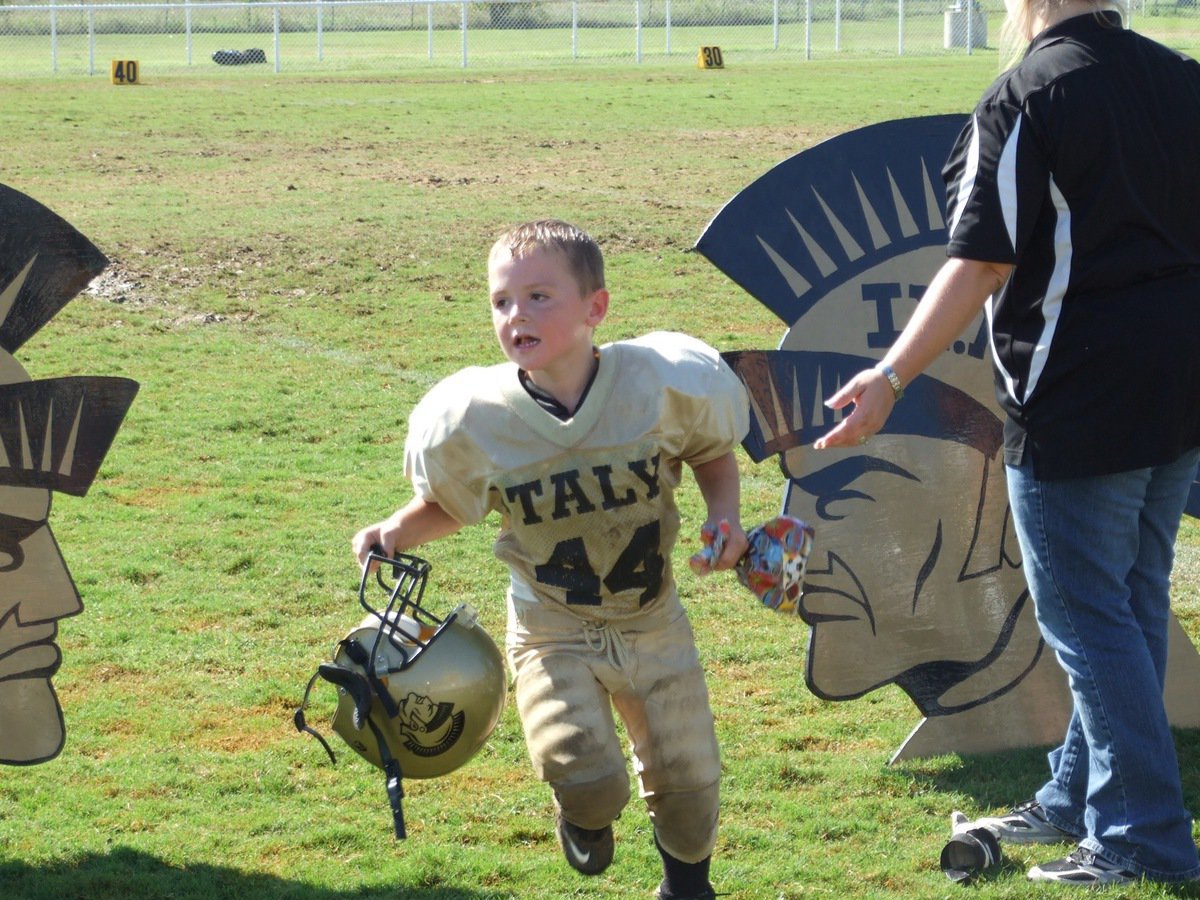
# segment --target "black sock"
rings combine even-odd
[[[708,878],[711,859],[711,855],[696,863],[687,863],[673,857],[664,849],[655,835],[655,845],[662,859],[663,864],[664,878],[659,889],[661,897],[665,900],[673,898],[691,898],[704,896],[713,890]]]

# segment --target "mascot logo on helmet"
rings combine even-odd
[[[430,697],[410,692],[400,704],[396,719],[407,750],[417,756],[426,757],[438,756],[446,752],[456,744],[462,735],[465,727],[465,714],[461,711],[455,712],[453,702],[434,702]]]

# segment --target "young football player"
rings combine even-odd
[[[557,837],[569,864],[585,876],[602,873],[614,858],[613,822],[631,798],[627,763],[614,726],[614,707],[625,725],[664,872],[657,896],[663,900],[715,897],[708,869],[717,834],[719,762],[712,712],[691,626],[678,597],[670,559],[681,522],[674,497],[684,463],[691,469],[706,505],[708,529],[728,523],[729,537],[711,569],[731,569],[748,546],[739,515],[740,487],[734,450],[749,428],[745,388],[712,347],[686,335],[661,332],[597,347],[592,338],[609,308],[601,249],[585,232],[559,220],[520,224],[501,235],[489,254],[488,273],[493,326],[508,363],[465,369],[435,386],[410,415],[404,466],[416,496],[390,517],[358,532],[352,546],[361,564],[376,544],[388,555],[446,536],[497,511],[502,515],[494,552],[509,568],[507,653],[533,769],[553,788]]]

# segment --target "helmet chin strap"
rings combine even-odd
[[[354,702],[353,724],[357,730],[361,730],[369,714],[371,700],[369,687],[365,678],[357,673],[332,663],[321,663],[317,674],[325,680],[344,690]]]
[[[329,756],[332,763],[336,764],[335,754],[322,735],[306,723],[304,714],[314,682],[319,677],[344,690],[354,701],[354,726],[360,730],[366,723],[375,737],[385,777],[386,790],[392,813],[395,836],[398,841],[407,837],[402,804],[404,794],[402,783],[403,772],[400,763],[391,752],[386,737],[370,716],[371,696],[372,688],[387,706],[395,710],[395,706],[379,679],[366,677],[356,672],[331,663],[323,663],[309,680],[301,705],[294,713],[294,723],[297,730],[315,736]],[[351,641],[365,657],[365,650]]]
[[[298,732],[306,733],[316,738],[329,756],[331,763],[336,765],[336,757],[328,743],[321,734],[307,724],[304,713],[313,685],[318,677],[322,676],[323,672],[319,671],[310,678],[306,687],[301,704],[294,712],[293,721]]]
[[[367,722],[376,738],[385,777],[386,790],[392,812],[395,836],[398,841],[407,838],[402,806],[404,794],[402,783],[402,770],[399,762],[391,753],[384,736],[369,716]]]

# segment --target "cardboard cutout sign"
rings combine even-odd
[[[823,401],[859,371],[874,364],[894,342],[944,258],[947,232],[940,170],[966,117],[955,115],[890,121],[841,135],[785,160],[739,193],[713,218],[695,248],[788,326],[776,351],[737,351],[724,355],[750,390],[753,425],[743,445],[756,462],[776,457],[784,480],[783,511],[815,526],[815,537],[800,612],[810,629],[805,678],[809,689],[824,699],[851,700],[891,683],[903,688],[924,717],[892,759],[956,752],[983,752],[1060,743],[1072,708],[1065,676],[1041,639],[1021,568],[1021,555],[1011,522],[1002,457],[1002,419],[994,398],[986,321],[982,315],[910,386],[881,433],[855,450],[812,451],[811,442],[841,420]],[[1200,657],[1175,622],[1168,679],[1168,710],[1175,725],[1200,726]]]
[[[82,602],[47,522],[53,490],[80,496],[86,494],[137,391],[137,383],[124,378],[85,376],[32,380],[13,354],[107,266],[107,259],[74,228],[31,198],[0,184],[0,764],[23,765],[43,762],[59,754],[66,738],[62,712],[51,681],[62,659],[55,641],[58,620],[82,612]]]

